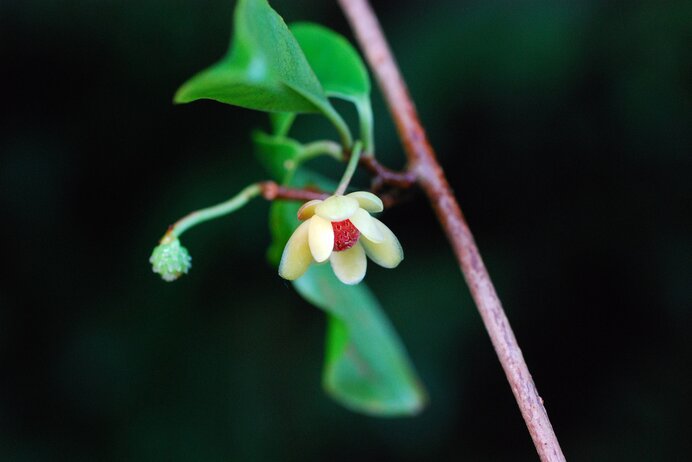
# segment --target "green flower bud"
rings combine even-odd
[[[181,245],[179,239],[165,236],[159,245],[154,249],[149,261],[152,265],[152,270],[156,273],[160,274],[163,280],[168,281],[174,281],[182,275],[187,273],[191,266],[191,257],[186,248]]]

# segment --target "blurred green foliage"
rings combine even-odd
[[[0,196],[6,275],[0,284],[0,352],[4,374],[0,386],[0,459],[5,460],[383,460],[535,460],[531,443],[455,263],[424,199],[418,196],[385,216],[406,249],[406,260],[397,271],[369,271],[368,282],[403,339],[430,393],[430,409],[414,419],[382,420],[355,415],[333,403],[319,388],[325,318],[296,295],[266,262],[268,204],[257,202],[218,224],[191,231],[185,243],[196,259],[193,273],[168,287],[150,272],[146,260],[164,225],[191,210],[227,198],[237,184],[264,178],[262,169],[252,161],[249,132],[268,125],[264,115],[208,103],[176,108],[170,103],[175,90],[191,73],[224,55],[233,3],[147,0],[58,2],[9,0],[0,2],[0,49],[6,93],[0,120]],[[429,5],[411,1],[374,3],[425,125],[470,222],[569,460],[680,460],[691,451],[686,421],[692,406],[689,391],[692,235],[692,70],[689,50],[692,7],[687,1],[654,2],[440,1]],[[271,3],[288,21],[318,21],[350,36],[337,5],[330,2],[277,0]],[[375,95],[376,145],[383,162],[397,168],[404,160],[386,109]],[[308,115],[295,123],[297,138],[332,137],[332,127]],[[312,167],[334,178],[331,162],[311,161]]]

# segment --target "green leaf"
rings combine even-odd
[[[254,131],[252,134],[253,143],[255,147],[255,154],[268,171],[272,179],[282,183],[286,182],[299,163],[303,152],[303,146],[296,141],[282,136],[275,136],[269,135],[261,131]]]
[[[353,410],[376,416],[396,416],[417,414],[426,403],[426,394],[395,331],[374,296],[363,283],[353,286],[343,285],[334,275],[329,265],[313,265],[306,274],[293,283],[295,288],[307,301],[329,313],[328,336],[323,383],[328,393],[345,406]]]
[[[301,22],[291,24],[290,29],[303,51],[311,67],[328,95],[350,99],[356,97],[368,96],[370,92],[370,82],[366,68],[358,53],[343,36],[325,27],[313,23]]]
[[[185,83],[175,95],[175,103],[185,103],[200,99],[208,99],[257,110],[287,112],[312,112],[332,110],[320,84],[296,41],[281,18],[268,4],[266,0],[239,0],[234,14],[234,34],[230,51],[220,62],[201,72]]]
[[[252,135],[256,156],[268,171],[273,179],[283,184],[288,182],[300,164],[312,158],[327,155],[341,162],[343,155],[339,145],[331,141],[325,140],[302,144],[295,140],[281,135],[272,135],[256,130]]]
[[[373,122],[370,95],[371,84],[366,67],[357,51],[343,36],[323,26],[312,23],[302,22],[291,24],[290,29],[298,42],[327,95],[347,100],[354,103],[359,114],[361,136],[366,152],[371,153],[373,149]]]
[[[270,207],[269,220],[269,224],[272,237],[272,241],[267,251],[267,258],[271,264],[278,267],[285,246],[294,230],[298,227],[299,223],[297,216],[298,209],[300,208],[301,204],[297,202],[287,201],[274,201]]]
[[[273,113],[269,113],[269,117],[272,128],[272,133],[277,136],[286,136],[288,133],[295,119],[296,113],[274,112]]]

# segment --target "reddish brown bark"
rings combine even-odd
[[[440,165],[429,142],[376,17],[367,0],[339,0],[366,58],[373,70],[390,110],[409,161],[409,169],[427,196],[450,242],[501,364],[538,453],[542,461],[557,462],[565,459],[547,414],[510,325],[472,235]]]
[[[373,156],[363,156],[360,160],[359,165],[364,167],[369,173],[373,175],[375,185],[388,185],[397,188],[405,189],[411,187],[416,181],[416,174],[408,170],[401,172],[392,170],[382,165]]]
[[[260,184],[263,197],[268,200],[287,200],[306,201],[318,199],[323,200],[327,198],[330,195],[321,191],[310,189],[301,189],[282,186],[272,181],[265,181]]]

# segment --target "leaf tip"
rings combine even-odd
[[[183,104],[188,103],[194,100],[190,95],[186,85],[183,85],[176,91],[173,97],[173,104]]]

